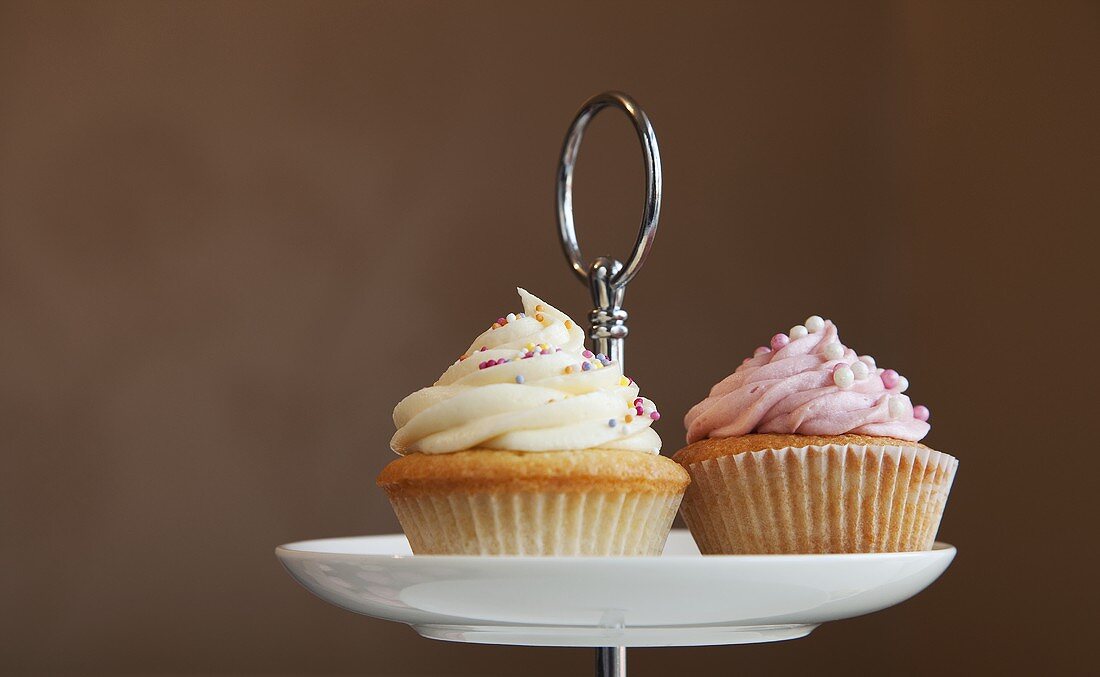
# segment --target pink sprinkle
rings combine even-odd
[[[502,317],[501,317],[496,320],[497,325],[498,324],[503,325],[507,324],[506,318]]]
[[[635,409],[638,416],[642,416],[644,413],[643,407],[641,405],[637,405]]]
[[[545,349],[541,351],[542,356],[543,355],[547,355],[552,353],[551,352],[549,349]]]
[[[771,353],[771,348],[764,346],[759,346],[754,351],[754,356],[758,356],[764,354]]]
[[[771,338],[770,343],[771,348],[773,351],[777,351],[789,344],[790,340],[786,334],[782,333],[777,333]]]
[[[483,346],[478,350],[482,352],[487,351],[487,346]]]
[[[650,418],[655,421],[659,420],[661,417],[660,413],[656,411],[655,411],[650,414]]]
[[[582,352],[582,356],[586,358],[590,358],[594,357],[594,355],[591,351],[587,350],[586,350]]]
[[[897,386],[899,382],[899,375],[894,369],[886,369],[880,376],[884,386],[888,389],[891,389]]]
[[[918,405],[913,407],[913,414],[916,419],[923,421],[928,421],[930,417],[930,410],[926,406],[922,405]]]
[[[479,364],[479,369],[485,369],[488,365],[489,364],[485,361],[484,361],[480,363]]]
[[[639,397],[633,401],[634,406],[641,406],[644,402],[643,398]]]

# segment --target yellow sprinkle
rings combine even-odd
[[[571,320],[565,320],[564,324],[567,330],[571,330],[573,328],[573,324]]]
[[[502,325],[499,324],[494,322],[491,328],[493,329],[497,329],[501,327]]]
[[[631,414],[627,414],[624,419],[626,423],[628,423],[632,422],[634,418]]]
[[[538,304],[535,308],[536,311],[542,311],[545,309],[543,305],[542,304]]]
[[[537,321],[542,322],[544,321],[544,317],[545,316],[540,313],[536,313],[535,318]]]
[[[535,346],[533,343],[526,343],[525,348],[529,351],[533,350]]]
[[[621,386],[625,386],[629,385],[629,381],[625,376],[621,376],[619,381],[619,385]]]
[[[570,374],[573,372],[573,368],[570,364],[570,366],[566,366],[564,369],[564,373],[566,374]]]

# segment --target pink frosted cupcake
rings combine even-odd
[[[680,509],[703,554],[872,552],[925,550],[932,547],[957,466],[957,459],[919,443],[929,431],[927,407],[913,406],[905,392],[909,381],[892,370],[879,369],[870,355],[859,356],[840,342],[836,326],[815,315],[786,334],[778,334],[711,390],[709,396],[690,410],[685,419],[688,445],[673,457],[688,470],[692,480]]]

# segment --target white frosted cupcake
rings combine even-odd
[[[815,315],[786,334],[777,334],[742,363],[734,373],[713,387],[708,397],[691,409],[685,419],[688,445],[673,457],[690,472],[693,481],[683,501],[682,515],[704,554],[865,552],[925,550],[933,545],[957,466],[957,459],[919,443],[930,430],[928,408],[910,403],[907,379],[842,345],[833,323]]]
[[[393,411],[397,430],[390,447],[402,456],[383,469],[377,483],[385,489],[415,554],[659,555],[688,482],[687,472],[659,453],[661,440],[651,426],[660,416],[653,402],[640,396],[637,385],[623,375],[620,365],[583,348],[584,333],[564,314],[520,288],[525,312],[499,317],[435,383],[406,397]]]

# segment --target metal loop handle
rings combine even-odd
[[[642,266],[651,249],[656,232],[660,210],[662,186],[662,172],[660,156],[655,133],[647,116],[638,104],[629,96],[620,92],[611,91],[594,96],[584,103],[570,126],[563,147],[557,178],[557,217],[563,250],[574,272],[586,285],[591,283],[590,267],[584,261],[576,235],[572,201],[573,176],[582,138],[587,125],[598,112],[609,106],[623,110],[632,121],[642,147],[646,174],[646,190],[645,203],[638,236],[629,259],[616,271],[610,271],[608,282],[613,289],[621,289],[632,280]]]

